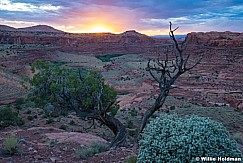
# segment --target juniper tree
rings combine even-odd
[[[32,88],[29,94],[30,100],[35,102],[39,106],[44,106],[49,103],[53,105],[57,109],[67,109],[74,110],[78,117],[90,120],[98,120],[102,124],[106,126],[115,134],[115,136],[109,147],[116,147],[121,145],[125,142],[126,136],[126,130],[123,124],[117,119],[112,115],[117,111],[118,107],[116,100],[117,94],[115,90],[104,82],[104,80],[101,75],[98,71],[92,70],[85,74],[84,74],[79,70],[75,70],[53,65],[48,62],[37,61],[32,68],[33,71],[37,69],[39,73],[36,73],[31,81]]]

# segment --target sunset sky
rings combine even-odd
[[[228,31],[243,32],[243,0],[0,0],[0,25],[8,25],[16,28],[37,25],[49,25],[61,30],[68,32],[73,32],[77,33],[86,32],[105,32],[120,33],[129,30],[134,30],[149,35],[168,34],[168,26],[170,21],[176,26],[180,27],[177,34],[185,34],[194,31]]]

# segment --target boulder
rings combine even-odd
[[[239,103],[241,104],[238,104],[237,109],[241,111],[243,111],[243,103]]]

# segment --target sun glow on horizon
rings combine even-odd
[[[108,32],[112,32],[114,31],[110,28],[106,26],[102,25],[96,25],[92,27],[91,26],[90,30],[87,30],[91,33],[99,33]]]

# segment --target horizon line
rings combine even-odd
[[[41,26],[45,26],[50,27],[56,30],[59,30],[61,32],[73,34],[120,34],[131,31],[137,32],[144,35],[152,37],[155,36],[168,36],[169,38],[169,35],[164,33],[158,34],[150,35],[138,30],[132,29],[125,30],[122,32],[112,32],[114,31],[108,32],[109,31],[105,32],[75,32],[63,30],[55,26],[53,26],[45,24],[41,24],[30,26],[16,27],[5,24],[0,24],[0,25],[5,26],[16,29],[19,30],[17,29],[22,29],[32,27]],[[201,33],[218,32],[224,32],[239,33],[243,33],[243,32],[233,31],[190,31],[190,32],[175,34],[181,36],[185,36],[189,33]]]

